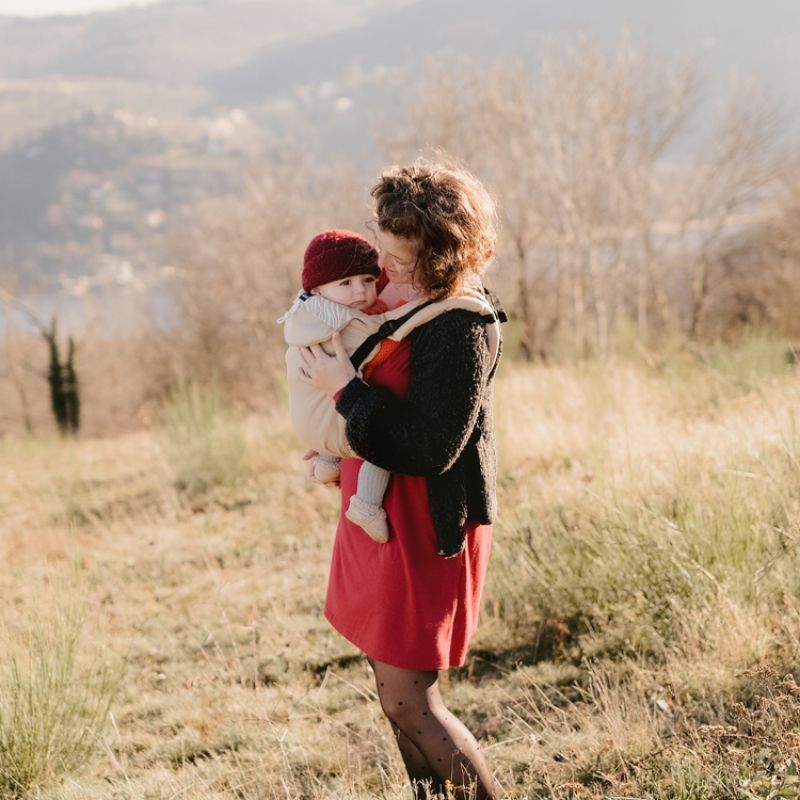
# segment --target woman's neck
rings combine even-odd
[[[380,294],[380,299],[387,303],[391,309],[402,303],[418,299],[423,296],[421,290],[411,284],[399,284],[389,281]]]

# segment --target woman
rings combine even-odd
[[[426,786],[434,792],[445,792],[447,785],[461,797],[497,798],[497,789],[473,734],[443,705],[437,671],[464,664],[470,636],[474,633],[490,549],[495,503],[496,460],[492,424],[492,381],[496,367],[489,347],[487,326],[495,317],[464,310],[449,310],[416,329],[386,356],[359,379],[335,336],[336,356],[329,356],[316,346],[303,351],[302,379],[331,395],[345,420],[348,443],[360,457],[393,472],[384,503],[392,532],[388,544],[376,544],[342,514],[337,528],[325,612],[332,625],[366,654],[374,672],[381,705],[392,725],[416,798],[425,797]],[[494,205],[482,185],[463,170],[418,164],[387,169],[373,188],[380,265],[390,282],[385,293],[408,300],[423,297],[439,300],[459,294],[472,285],[495,251]],[[343,459],[341,466],[341,492],[346,499],[354,492],[360,459]]]

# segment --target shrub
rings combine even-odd
[[[21,635],[6,631],[2,634],[4,659],[0,669],[0,798],[20,798],[27,792],[52,781],[81,765],[94,747],[107,715],[118,681],[114,669],[94,657],[91,669],[81,669],[79,662],[81,620],[75,609],[68,609],[46,618],[40,617]]]
[[[219,386],[214,383],[203,385],[182,381],[176,385],[162,409],[163,443],[166,456],[172,470],[176,487],[191,497],[218,486],[227,487],[236,485],[244,475],[245,439],[242,423],[224,403]]]
[[[498,542],[493,582],[501,599],[497,608],[516,638],[535,639],[543,649],[539,656],[548,656],[547,650],[581,642],[575,657],[604,653],[661,651],[665,642],[679,635],[688,612],[705,608],[716,586],[692,557],[686,538],[659,517],[636,505],[607,506],[597,498],[589,498],[582,508],[522,509]]]

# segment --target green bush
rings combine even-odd
[[[176,387],[162,408],[163,442],[165,454],[172,471],[176,488],[190,496],[195,496],[215,487],[232,487],[241,480],[245,471],[245,437],[242,423],[224,403],[220,389],[216,384],[202,385],[182,381]]]
[[[543,505],[522,509],[510,526],[500,533],[493,571],[494,590],[500,598],[496,606],[516,638],[533,637],[544,645],[543,657],[553,645],[554,630],[561,630],[561,645],[566,648],[581,644],[574,657],[596,656],[602,653],[658,651],[669,640],[679,635],[689,612],[704,609],[715,589],[715,582],[693,558],[687,539],[663,518],[635,504],[608,505],[591,495],[583,504],[546,509]]]
[[[674,464],[668,484],[646,492],[635,486],[635,476],[607,480],[606,485],[556,501],[543,494],[520,505],[499,524],[489,601],[517,639],[542,643],[541,657],[556,645],[568,650],[573,658],[604,654],[662,652],[664,646],[680,638],[686,625],[715,612],[721,597],[748,605],[758,603],[779,604],[784,593],[796,590],[800,563],[800,547],[793,532],[800,500],[795,441],[791,438],[758,452],[731,454],[727,463],[714,466],[699,456]]]
[[[79,661],[81,620],[76,611],[69,609],[47,618],[39,617],[23,634],[1,633],[3,660],[0,666],[0,797],[9,799],[22,797],[31,790],[54,781],[83,764],[94,747],[107,717],[111,701],[118,684],[118,675],[100,659],[84,659],[92,665],[82,670]]]
[[[752,392],[761,393],[770,385],[770,381],[791,371],[794,367],[791,361],[790,348],[787,342],[764,331],[748,329],[736,346],[721,342],[706,348],[685,345],[666,347],[659,357],[662,372],[673,392],[680,408],[707,413],[718,407],[724,400],[745,395]]]

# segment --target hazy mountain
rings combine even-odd
[[[550,39],[586,33],[602,45],[614,47],[626,25],[664,56],[699,53],[712,91],[733,71],[754,76],[800,108],[800,2],[796,0],[674,0],[670,3],[645,3],[640,0],[481,0],[171,0],[160,5],[80,16],[27,19],[0,17],[0,262],[35,272],[85,274],[108,268],[125,275],[160,260],[163,237],[195,201],[238,189],[241,173],[249,163],[289,141],[331,159],[349,155],[373,171],[380,158],[372,133],[375,119],[390,125],[402,112],[403,96],[429,56],[452,53],[483,58],[521,58],[534,67],[542,45]]]
[[[220,102],[252,103],[296,85],[336,80],[355,71],[360,75],[381,68],[418,65],[426,55],[453,51],[499,57],[520,57],[534,63],[540,46],[549,39],[585,33],[604,45],[613,46],[626,26],[666,54],[699,52],[707,69],[718,76],[737,71],[752,74],[795,101],[800,99],[800,4],[795,0],[764,0],[758,4],[739,0],[674,0],[670,3],[644,3],[639,0],[561,0],[496,0],[492,4],[475,0],[427,0],[400,6],[388,2],[369,16],[364,24],[328,32],[324,37],[266,47],[243,65],[220,72],[204,82]]]
[[[173,0],[164,4],[77,16],[62,16],[31,19],[0,16],[0,77],[7,79],[26,79],[56,75],[67,78],[110,78],[171,84],[200,82],[206,75],[244,63],[259,49],[303,43],[360,24],[379,0],[207,0]]]
[[[643,3],[639,0],[496,0],[492,4],[477,0],[172,0],[159,5],[71,17],[65,16],[34,19],[0,17],[0,79],[27,79],[57,76],[74,79],[114,79],[159,84],[202,84],[210,90],[213,100],[223,104],[254,103],[302,84],[335,80],[346,74],[369,72],[379,67],[413,66],[429,55],[454,50],[486,56],[508,56],[535,59],[539,47],[548,37],[587,33],[603,44],[613,45],[626,25],[666,53],[700,51],[710,71],[724,74],[735,70],[753,74],[792,99],[800,99],[800,4],[795,0],[674,0],[670,3]]]

